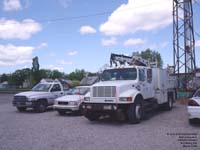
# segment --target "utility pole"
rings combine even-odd
[[[173,0],[173,47],[174,53],[173,57],[174,61],[174,74],[177,75],[178,79],[178,86],[179,90],[181,88],[186,89],[187,83],[189,79],[188,77],[192,78],[193,77],[195,73],[194,72],[196,68],[195,55],[195,42],[194,38],[193,19],[193,15],[192,0]],[[182,78],[180,77],[182,74]],[[185,84],[180,84],[183,83]]]

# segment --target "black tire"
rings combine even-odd
[[[196,122],[196,120],[194,119],[189,119],[189,123],[191,124],[195,124]]]
[[[95,112],[86,112],[84,115],[88,120],[93,121],[97,121],[99,118],[100,116],[101,115]]]
[[[19,112],[23,112],[26,111],[26,107],[17,107],[17,109]]]
[[[47,105],[46,101],[42,100],[41,100],[39,101],[38,101],[35,107],[36,108],[34,108],[37,113],[41,113],[46,111]]]
[[[135,124],[140,123],[144,116],[144,112],[142,102],[142,98],[137,98],[134,103],[129,106],[127,113],[129,121],[131,124]]]
[[[170,96],[168,98],[167,104],[166,102],[164,106],[165,110],[169,110],[168,111],[172,109],[173,107],[173,98],[174,97]]]
[[[62,110],[58,110],[58,114],[62,116],[66,114],[66,111]]]
[[[84,111],[81,104],[79,107],[79,110],[75,112],[77,113],[75,114],[82,116],[84,113]]]

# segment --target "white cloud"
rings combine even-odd
[[[130,38],[132,39],[129,39],[124,42],[124,46],[132,46],[145,43],[145,40],[138,38],[134,38],[136,39]]]
[[[48,43],[44,42],[42,43],[36,47],[38,48],[36,49],[40,49],[48,46]]]
[[[62,60],[58,60],[57,62],[61,65],[71,65],[74,64],[70,61],[66,62],[68,61]]]
[[[163,28],[172,23],[172,2],[169,0],[161,0],[163,1],[158,0],[154,0],[148,1],[150,0],[128,0],[128,4],[123,4],[112,13],[109,17],[107,21],[100,26],[99,30],[106,35],[121,35],[134,33],[138,31],[149,31],[155,29]]]
[[[78,51],[72,51],[68,53],[68,55],[73,56],[78,54]]]
[[[111,39],[102,39],[102,41],[101,41],[103,46],[106,46],[117,45],[117,39],[113,37],[109,38]]]
[[[70,0],[58,0],[62,7],[63,6],[65,8],[67,8],[68,7],[70,2],[72,1]]]
[[[14,11],[22,9],[22,7],[20,1],[21,0],[4,0],[3,5],[4,12],[5,11]]]
[[[10,39],[19,39],[24,40],[28,39],[34,34],[42,30],[42,28],[40,24],[35,21],[31,19],[26,19],[21,21],[21,22],[14,20],[6,20],[5,18],[1,18],[3,19],[0,19],[0,39],[5,39],[3,40]]]
[[[0,45],[0,66],[12,66],[22,64],[30,63],[32,60],[32,53],[35,48],[30,46],[15,46],[11,44],[7,44],[9,45]]]
[[[93,27],[89,26],[82,26],[80,29],[80,33],[83,34],[91,34],[96,33],[96,31]]]
[[[197,40],[195,43],[196,48],[197,47],[200,47],[200,40]]]

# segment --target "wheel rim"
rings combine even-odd
[[[39,105],[39,109],[41,112],[45,111],[45,106],[42,104]]]
[[[135,111],[136,109],[135,114],[136,112],[136,118],[140,119],[141,117],[141,107],[138,103],[138,105],[136,105]]]

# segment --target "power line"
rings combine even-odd
[[[101,16],[110,14],[114,11],[103,11],[105,12],[101,12],[92,14],[77,16],[67,17],[58,18],[46,19],[37,20],[38,22],[43,23],[50,23],[54,22],[67,21],[82,19],[83,19],[91,17]],[[143,5],[135,7],[131,7],[126,9],[120,10],[118,10],[118,12],[129,11],[133,9],[137,9],[146,7],[157,4],[162,3],[163,5],[163,2],[153,2],[155,3],[150,3]],[[2,24],[7,24],[4,22],[0,22],[0,26]],[[11,24],[19,24],[16,22],[17,23],[12,22],[14,23],[8,23]],[[166,0],[165,2],[167,2]]]

